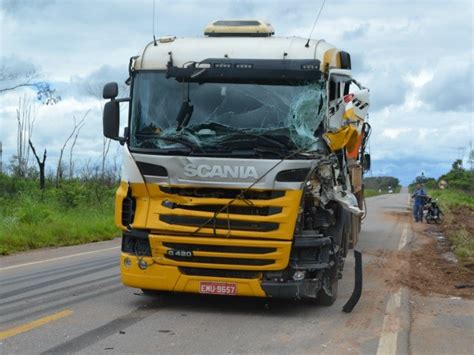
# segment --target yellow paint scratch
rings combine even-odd
[[[26,332],[56,320],[72,315],[74,312],[71,310],[63,310],[65,311],[58,312],[53,314],[33,321],[16,327],[1,331],[0,332],[0,341],[16,335]]]

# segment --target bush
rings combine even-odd
[[[474,171],[468,171],[463,169],[461,160],[456,160],[453,164],[451,170],[446,174],[441,176],[438,180],[445,180],[448,184],[448,188],[460,190],[474,195]]]
[[[400,183],[399,179],[394,177],[388,176],[380,176],[378,177],[365,177],[364,180],[364,184],[365,188],[369,189],[378,190],[380,189],[385,191],[388,190],[389,186],[393,189],[400,187]]]

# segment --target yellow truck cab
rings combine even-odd
[[[130,97],[118,98],[118,84],[109,82],[104,88],[103,97],[110,100],[104,106],[104,135],[123,144],[123,166],[120,185],[116,193],[115,222],[123,231],[121,258],[121,279],[125,285],[148,291],[166,291],[265,297],[312,298],[327,306],[334,302],[348,248],[356,245],[362,211],[362,173],[370,159],[364,151],[370,127],[365,120],[368,107],[368,91],[352,79],[350,55],[321,40],[311,40],[295,37],[274,37],[274,27],[262,20],[218,20],[206,27],[204,36],[193,38],[162,37],[148,43],[140,54],[130,59]],[[123,136],[119,136],[119,104],[129,101],[128,123]]]

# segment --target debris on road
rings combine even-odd
[[[459,289],[468,288],[474,288],[474,284],[458,284],[454,286],[456,287],[455,288]]]

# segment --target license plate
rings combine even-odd
[[[237,283],[219,282],[201,281],[200,284],[199,292],[203,294],[208,294],[229,295],[236,295],[237,293]]]

